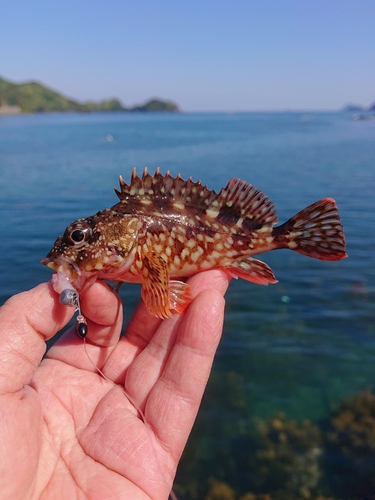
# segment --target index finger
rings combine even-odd
[[[145,407],[145,416],[162,445],[171,455],[177,463],[183,450],[197,414],[200,404],[210,373],[214,357],[222,332],[224,316],[224,299],[218,290],[206,289],[197,296],[181,322],[176,343],[169,356],[162,374],[151,391]]]

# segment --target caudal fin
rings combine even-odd
[[[343,227],[335,201],[331,198],[325,198],[307,207],[298,213],[282,225],[274,229],[275,237],[281,242],[283,242],[282,246],[289,248],[301,254],[322,260],[340,260],[347,257]]]

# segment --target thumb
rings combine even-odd
[[[52,337],[63,327],[67,324],[74,312],[73,308],[60,305],[58,296],[49,284],[43,283],[30,290],[11,297],[0,309],[0,393],[13,392],[21,389],[24,385],[29,383],[45,352],[46,348],[45,341]]]

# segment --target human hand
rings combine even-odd
[[[13,500],[70,498],[109,499],[167,499],[173,483],[177,465],[195,419],[222,331],[224,303],[223,295],[228,285],[228,277],[222,271],[206,271],[190,279],[194,300],[185,314],[161,320],[150,315],[141,301],[129,322],[125,337],[119,339],[122,323],[122,305],[118,295],[104,283],[96,283],[81,297],[81,307],[90,327],[85,344],[71,329],[50,349],[42,362],[46,341],[67,324],[74,310],[61,305],[56,294],[47,283],[11,298],[0,310],[0,498]],[[101,369],[108,381],[98,374],[95,367]],[[146,423],[141,419],[140,412],[145,416]],[[118,387],[125,387],[125,393]]]

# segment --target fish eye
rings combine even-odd
[[[71,233],[70,238],[73,242],[78,243],[79,243],[85,239],[85,232],[81,230],[77,229],[78,230],[75,230]]]
[[[81,246],[87,242],[91,236],[92,234],[92,229],[88,226],[81,224],[79,224],[69,230],[66,235],[69,242],[73,244],[73,245],[77,247]]]

